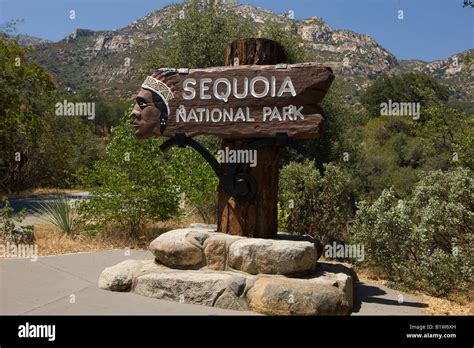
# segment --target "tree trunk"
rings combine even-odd
[[[277,214],[278,177],[279,148],[273,146],[269,146],[257,150],[257,165],[251,168],[248,163],[240,165],[238,172],[247,173],[255,178],[257,185],[257,192],[254,198],[247,203],[239,203],[219,188],[218,199],[218,231],[229,234],[257,238],[276,238],[278,225]],[[271,40],[250,38],[236,40],[226,46],[225,51],[225,65],[265,65],[287,63],[287,54],[281,45]],[[221,149],[242,149],[250,140],[221,139]],[[222,164],[224,170],[226,165]]]

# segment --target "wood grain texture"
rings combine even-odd
[[[169,78],[169,82],[177,88],[173,99],[169,100],[170,116],[163,136],[171,137],[178,133],[184,133],[188,136],[194,136],[203,134],[216,135],[223,138],[239,138],[274,137],[277,131],[285,130],[291,138],[311,138],[318,135],[320,126],[323,119],[322,111],[317,105],[324,97],[334,78],[331,68],[314,63],[305,63],[300,64],[288,65],[286,69],[277,69],[275,65],[220,67],[201,69],[190,69],[189,74],[175,75]],[[233,90],[233,79],[237,79],[236,90],[241,94],[244,90],[245,77],[248,81],[257,76],[263,77],[271,81],[272,76],[275,77],[275,87],[276,94],[286,77],[290,77],[296,92],[296,97],[286,92],[280,97],[271,97],[269,91],[269,96],[261,98],[256,98],[250,95],[250,88],[246,99],[238,99],[231,93],[226,101],[215,98],[213,91],[213,83],[209,83],[210,90],[206,91],[206,95],[210,95],[211,99],[200,99],[200,80],[208,78],[214,81],[218,78],[226,78],[231,81]],[[248,122],[239,120],[232,122],[228,120],[219,122],[190,120],[186,123],[177,117],[177,109],[182,105],[188,114],[191,109],[205,108],[210,112],[214,109],[233,109],[234,115],[240,107],[246,113],[248,107],[254,122]],[[263,107],[277,107],[282,113],[281,108],[294,105],[298,110],[303,106],[302,112],[304,119],[298,118],[292,121],[264,120],[263,113]],[[196,92],[196,96],[189,100],[184,99],[183,82],[187,79],[194,79],[198,82],[193,87]],[[226,92],[226,87],[222,83],[217,86],[216,92],[220,94]],[[256,82],[255,88],[259,94],[264,88],[263,82]]]
[[[255,178],[257,185],[257,193],[253,199],[245,203],[239,203],[220,188],[218,190],[218,231],[234,235],[258,238],[276,238],[278,226],[277,213],[277,204],[279,169],[279,147],[269,146],[257,150],[257,166],[241,165],[239,172],[247,173]],[[240,64],[273,64],[286,63],[287,55],[282,46],[273,41],[265,39],[246,39],[233,41],[225,48],[225,57],[226,65],[233,64],[233,59],[238,56]],[[314,105],[324,97],[325,92],[315,99],[309,97],[310,103],[304,101],[305,105],[310,104],[315,109],[305,108],[313,116],[305,116],[305,120],[309,120],[318,129],[304,135],[303,125],[299,125],[297,130],[293,130],[292,125],[280,125],[280,129],[285,126],[285,130],[294,137],[303,136],[312,137],[319,133],[320,124],[323,120],[321,109]],[[246,139],[244,135],[241,139],[233,139],[228,137],[221,142],[221,149],[242,149],[251,139]],[[319,85],[327,91],[331,82],[326,86],[327,81]],[[252,66],[251,69],[256,70],[260,68],[269,69],[264,66]],[[318,67],[318,72],[324,74],[330,72]],[[333,81],[332,71],[327,75],[327,79]],[[276,133],[276,127],[268,134],[271,135]],[[260,133],[253,131],[257,136],[261,137]],[[224,171],[227,165],[222,164]],[[290,66],[290,71],[294,66]]]
[[[245,39],[238,39],[227,45],[226,46],[224,52],[224,57],[225,65],[228,66],[234,65],[234,58],[238,58],[239,65],[251,65],[272,64],[287,63],[288,59],[288,56],[282,45],[275,41],[263,38],[249,38]]]

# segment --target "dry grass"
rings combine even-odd
[[[385,285],[389,282],[387,280],[379,276],[380,273],[379,273],[372,269],[365,268],[359,269],[357,267],[356,272],[359,279],[369,283],[387,286]]]
[[[435,297],[424,294],[419,294],[423,302],[429,306],[425,310],[429,313],[433,315],[455,315],[470,316],[474,315],[474,306],[472,302],[469,304],[461,304],[445,299]]]
[[[94,234],[86,232],[75,235],[68,235],[63,233],[55,226],[41,219],[36,218],[30,222],[34,227],[34,233],[38,250],[39,256],[56,255],[61,254],[81,252],[93,252],[125,248],[146,250],[151,242],[161,234],[174,229],[183,228],[194,222],[202,222],[202,218],[195,214],[190,215],[178,221],[160,222],[146,225],[144,229],[142,230],[138,239],[130,237],[125,229],[119,226],[110,226],[100,233]],[[38,189],[22,193],[23,196],[39,195],[58,192],[54,189]],[[68,193],[83,192],[79,190],[64,190]]]
[[[41,256],[81,252],[92,252],[126,248],[135,249],[147,249],[150,242],[161,234],[170,230],[184,227],[183,223],[173,222],[163,222],[146,226],[138,240],[130,238],[125,231],[117,227],[109,227],[103,233],[96,235],[81,234],[73,236],[62,233],[54,226],[50,224],[38,224],[33,227],[39,254]]]
[[[68,235],[63,233],[55,226],[40,219],[36,219],[30,222],[34,227],[34,233],[39,256],[56,255],[61,254],[83,252],[93,252],[127,248],[147,250],[150,242],[163,233],[175,229],[187,227],[191,223],[202,222],[202,218],[195,214],[190,215],[178,221],[160,222],[146,225],[144,229],[142,230],[138,239],[131,238],[125,229],[119,226],[111,226],[107,228],[99,234],[91,234],[86,232],[75,235]],[[39,189],[22,193],[23,196],[45,194],[58,192],[54,189]],[[82,192],[77,190],[65,190],[69,193]],[[5,242],[0,240],[1,243]]]
[[[57,228],[49,224],[42,224],[34,226],[34,231],[37,246],[38,244],[38,251],[40,256],[63,254],[68,253],[83,252],[100,251],[114,249],[122,247],[120,241],[113,241],[100,238],[88,237],[81,236],[73,237],[60,232]]]

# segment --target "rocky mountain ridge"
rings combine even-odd
[[[111,98],[120,98],[129,97],[135,93],[140,79],[134,72],[141,62],[140,49],[148,47],[157,47],[161,45],[163,32],[171,29],[171,19],[179,14],[182,4],[173,4],[152,12],[122,29],[107,31],[94,31],[86,29],[78,29],[59,42],[39,42],[34,45],[36,49],[32,55],[33,59],[46,67],[53,74],[61,88],[74,90],[85,84],[95,86],[105,95]],[[291,20],[287,14],[277,14],[269,10],[246,4],[241,4],[227,0],[223,4],[228,10],[251,19],[258,25],[276,21],[286,24],[294,22],[306,48],[311,61],[321,62],[333,68],[337,76],[344,78],[348,83],[352,94],[357,94],[366,89],[372,81],[384,73],[393,74],[402,72],[417,71],[426,73],[437,78],[442,82],[450,86],[453,97],[470,101],[474,100],[473,84],[474,68],[470,57],[474,57],[474,50],[457,53],[447,59],[430,62],[415,60],[400,60],[369,36],[348,30],[333,29],[319,17],[312,17],[302,20]]]

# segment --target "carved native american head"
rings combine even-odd
[[[174,69],[161,69],[146,77],[136,98],[136,104],[133,109],[131,115],[131,123],[135,130],[135,135],[139,138],[146,138],[155,135],[161,135],[166,127],[170,112],[169,101],[174,98],[174,93],[178,90],[171,77],[178,72]]]

